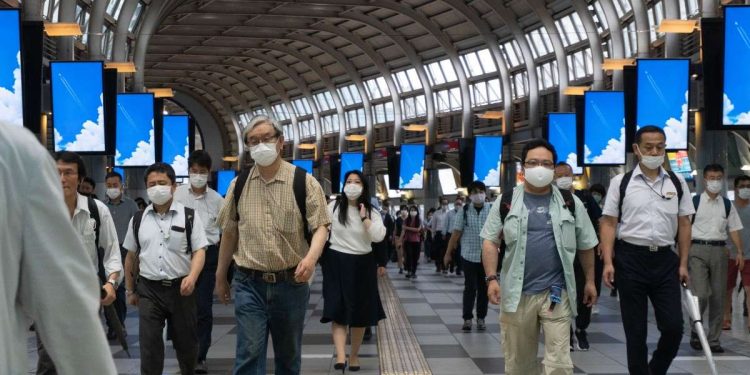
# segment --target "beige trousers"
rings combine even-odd
[[[501,334],[505,363],[505,373],[511,375],[528,375],[532,374],[563,375],[573,374],[573,365],[570,354],[570,329],[572,314],[566,290],[562,294],[562,302],[550,311],[550,304],[549,291],[535,295],[522,295],[516,313],[501,312],[500,316]],[[537,358],[540,327],[543,331],[545,351],[541,366]]]

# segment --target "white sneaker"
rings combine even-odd
[[[592,315],[598,315],[599,313],[599,309],[597,305],[594,305],[592,308]]]

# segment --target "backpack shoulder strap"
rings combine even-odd
[[[192,246],[192,232],[194,220],[195,213],[194,209],[184,206],[185,222],[185,230],[187,242],[187,246],[186,253],[188,254],[192,254],[193,247]]]
[[[463,212],[464,226],[466,226],[467,220],[467,214],[470,204],[467,203],[467,204],[463,206]]]
[[[500,205],[499,210],[501,218],[501,223],[504,223],[505,219],[510,211],[513,195],[514,190],[512,188],[510,191],[505,193],[501,195]]]
[[[99,212],[98,207],[95,200],[91,197],[87,197],[87,203],[89,211],[89,217],[95,221],[95,245],[97,256],[97,273],[99,278],[101,282],[106,282],[106,272],[104,268],[104,251],[100,248],[99,244],[100,238],[100,229],[101,221]]]
[[[251,169],[249,168],[243,168],[237,178],[234,185],[233,194],[233,199],[236,213],[235,218],[238,222],[240,218],[238,207],[241,196],[248,179],[250,175]]]
[[[295,167],[294,177],[293,182],[293,190],[295,198],[296,203],[301,214],[302,219],[304,226],[304,230],[306,234],[308,231],[308,225],[306,203],[306,181],[307,173],[304,169],[299,167]]]
[[[675,173],[671,171],[667,171],[668,175],[676,189],[678,197],[678,206],[683,196],[684,192],[682,188],[682,184],[679,179]]]
[[[618,214],[618,223],[621,222],[623,204],[627,188],[628,185],[633,175],[633,171],[629,171],[623,175],[623,177],[620,183],[619,190]]]
[[[731,212],[732,205],[731,201],[727,198],[726,197],[722,197],[723,199],[725,210],[725,218],[729,218],[729,216]]]
[[[696,194],[696,195],[692,197],[692,200],[695,211],[695,214],[692,215],[691,223],[694,223],[696,218],[697,213],[700,202],[700,195]]]
[[[565,190],[561,189],[559,190],[563,198],[565,207],[569,210],[575,221],[576,217],[576,213],[575,200],[572,193],[568,190]]]
[[[145,210],[138,210],[134,216],[132,220],[132,226],[134,239],[136,243],[136,258],[140,253],[141,249],[141,245],[139,239],[139,231],[144,211]]]

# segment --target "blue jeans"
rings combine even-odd
[[[309,300],[309,285],[305,283],[298,284],[292,281],[283,281],[276,283],[269,283],[249,277],[246,273],[237,270],[234,277],[235,291],[235,312],[238,324],[236,358],[233,375],[266,375],[266,356],[269,331],[272,338],[274,349],[274,373],[280,375],[301,373],[301,346],[305,315]]]

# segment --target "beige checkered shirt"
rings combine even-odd
[[[235,251],[234,258],[237,265],[254,270],[267,271],[278,271],[295,267],[310,250],[304,237],[302,217],[295,201],[292,185],[295,167],[283,160],[276,176],[271,181],[264,181],[255,167],[252,171],[239,200],[240,221],[236,222],[236,212],[233,194],[236,180],[231,183],[217,221],[223,231],[239,229],[238,247]],[[307,219],[311,230],[331,224],[326,209],[326,201],[321,186],[309,173],[306,178],[306,197]]]

